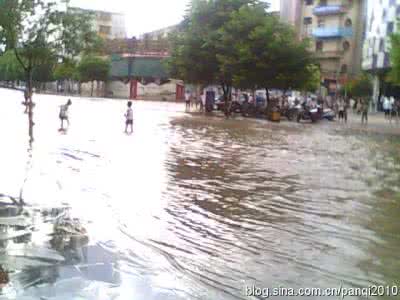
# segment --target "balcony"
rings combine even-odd
[[[339,58],[343,56],[344,55],[344,51],[316,51],[315,53],[315,57],[318,59],[324,59]]]
[[[342,5],[325,5],[323,6],[318,6],[313,9],[313,14],[317,16],[323,16],[340,14],[345,12],[346,11],[346,7]]]
[[[353,35],[353,31],[351,27],[321,27],[317,28],[314,28],[312,32],[312,36],[315,38],[325,39],[330,38],[335,38],[350,37]]]

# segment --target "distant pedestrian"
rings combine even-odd
[[[59,116],[61,123],[60,131],[66,130],[64,128],[64,121],[68,122],[67,123],[68,129],[70,124],[69,119],[69,108],[72,104],[72,101],[69,99],[67,103],[65,105],[61,105],[60,107]]]
[[[368,118],[369,104],[369,100],[368,102],[367,98],[363,98],[365,99],[360,99],[361,107],[361,123],[364,124],[368,124]]]
[[[190,110],[191,100],[191,96],[189,92],[186,92],[185,95],[185,102],[186,108],[185,108],[188,113]]]
[[[394,110],[396,121],[396,123],[399,123],[400,121],[400,99],[398,98],[397,98],[394,103]]]
[[[392,97],[391,96],[389,100],[390,104],[389,106],[390,110],[390,122],[392,122],[393,115],[394,117],[395,115],[396,108],[395,105],[395,100],[393,96]]]
[[[206,93],[204,90],[203,93],[201,95],[200,100],[201,98],[202,111],[205,111],[206,103]]]
[[[383,100],[383,108],[385,116],[385,119],[389,119],[391,110],[391,107],[389,98],[385,96]]]
[[[346,106],[345,102],[343,98],[340,98],[338,102],[338,115],[339,121],[344,121],[345,119],[345,106]]]
[[[126,112],[125,115],[126,122],[125,123],[125,133],[129,134],[128,133],[128,127],[130,127],[130,133],[134,132],[133,131],[133,116],[132,101],[128,101],[127,106],[128,107]]]

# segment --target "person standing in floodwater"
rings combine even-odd
[[[64,121],[66,121],[69,128],[70,123],[69,122],[69,118],[68,111],[69,113],[69,108],[72,104],[72,101],[69,99],[67,103],[64,105],[60,106],[60,108],[59,117],[61,122],[61,126],[60,131],[66,130],[64,128]]]
[[[344,99],[342,98],[340,98],[338,102],[338,113],[339,121],[346,121],[347,123],[347,118],[345,118],[345,108],[346,104]]]
[[[399,123],[400,119],[400,99],[398,98],[396,99],[395,100],[394,105],[393,107],[395,108],[393,108],[396,120],[396,123]]]
[[[128,101],[127,106],[128,108],[126,113],[125,114],[126,121],[125,124],[125,133],[129,134],[128,133],[128,127],[130,127],[130,133],[134,132],[133,131],[133,116],[132,101]]]
[[[191,94],[187,91],[185,94],[185,98],[186,112],[189,112],[190,111],[191,99]]]
[[[365,124],[368,124],[368,118],[369,102],[365,97],[364,99],[360,99],[361,107],[361,114],[362,114],[361,118],[361,122],[363,125],[365,121]]]

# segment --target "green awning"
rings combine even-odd
[[[164,58],[144,57],[135,57],[130,59],[133,61],[132,66],[132,77],[149,77],[154,78],[167,79],[168,77],[167,71],[164,65]],[[129,75],[129,62],[130,58],[126,58],[115,56],[112,56],[111,77],[114,78],[127,78]]]

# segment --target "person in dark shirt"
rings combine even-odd
[[[64,121],[66,121],[69,128],[69,117],[68,112],[69,108],[72,104],[72,101],[69,99],[67,103],[64,105],[60,106],[60,108],[59,117],[61,122],[61,126],[60,131],[65,130],[64,127]]]

